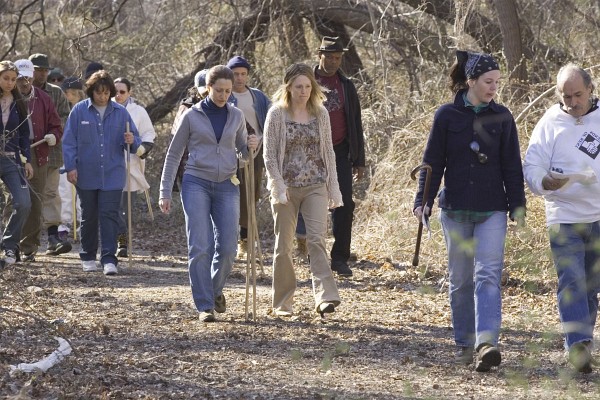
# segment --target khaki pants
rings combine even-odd
[[[21,237],[20,248],[21,254],[31,254],[36,253],[40,245],[40,238],[42,226],[42,211],[45,198],[45,192],[48,182],[47,178],[48,170],[48,163],[42,166],[38,166],[36,153],[32,148],[31,155],[31,163],[34,172],[33,177],[29,181],[31,204],[31,209],[23,227]]]
[[[58,192],[58,189],[60,177],[59,168],[48,167],[47,180],[45,188],[43,207],[43,211],[42,211],[44,226],[46,229],[51,226],[57,226],[61,224],[61,199]]]
[[[338,290],[329,263],[326,250],[326,240],[328,209],[328,196],[325,184],[306,187],[288,188],[288,204],[272,204],[272,208],[275,226],[274,227],[276,239],[275,243],[272,292],[273,311],[276,312],[293,313],[293,297],[296,287],[296,277],[293,265],[292,252],[294,235],[299,210],[303,215],[306,226],[307,247],[310,258],[310,265],[315,303],[315,310],[322,302],[332,302],[337,306],[340,302]]]

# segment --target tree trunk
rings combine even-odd
[[[524,94],[527,83],[527,72],[525,62],[523,55],[523,50],[519,20],[516,5],[514,0],[493,0],[497,13],[503,40],[503,51],[506,58],[509,74],[508,78],[512,93],[520,97]]]

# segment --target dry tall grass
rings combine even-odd
[[[440,83],[436,82],[430,87],[426,87],[423,92],[433,94],[427,103],[430,107],[422,106],[421,112],[395,129],[385,139],[378,135],[382,132],[388,132],[390,126],[398,125],[397,121],[380,119],[375,109],[368,109],[363,112],[369,147],[376,147],[382,140],[387,141],[387,149],[371,170],[370,184],[362,200],[357,203],[353,236],[353,246],[360,256],[370,259],[387,259],[402,265],[410,265],[414,252],[418,222],[412,214],[412,210],[417,183],[410,178],[410,171],[420,163],[436,106],[449,101],[452,97],[448,89],[440,89]],[[506,245],[506,267],[512,277],[524,283],[540,280],[545,281],[555,278],[550,254],[545,224],[544,200],[527,192],[527,226],[519,231],[511,222]],[[437,276],[444,275],[446,268],[446,253],[443,235],[438,219],[439,211],[436,203],[431,220],[430,239],[425,231],[421,245],[420,270],[426,269]],[[521,152],[524,157],[532,128],[553,99],[549,98],[533,109],[519,125]],[[501,102],[512,110],[515,118],[527,104],[509,101]],[[531,88],[532,99],[546,88]],[[498,98],[505,97],[500,93]]]

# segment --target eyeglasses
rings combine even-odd
[[[469,146],[472,151],[477,155],[479,163],[484,164],[486,164],[488,160],[488,156],[485,154],[480,152],[480,146],[478,142],[476,141],[472,141]]]
[[[122,95],[127,93],[127,91],[125,90],[119,90],[116,92]]]
[[[31,84],[32,78],[24,76],[19,76],[17,79],[17,81],[25,82],[29,84],[30,82]]]

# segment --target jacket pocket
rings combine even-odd
[[[81,145],[82,144],[88,145],[94,142],[94,138],[96,135],[96,130],[93,121],[88,121],[82,120],[84,121],[80,121],[77,133],[78,141]]]

